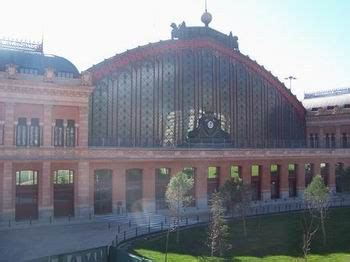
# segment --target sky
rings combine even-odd
[[[346,87],[350,87],[350,0],[208,0],[208,11],[214,16],[210,27],[227,34],[231,31],[239,38],[240,51],[255,60],[269,70],[289,87],[289,81],[283,79],[291,75],[297,78],[292,84],[292,91],[301,99],[304,93]],[[174,22],[179,25],[184,20],[188,26],[202,25],[200,18],[204,10],[204,0],[150,0],[146,1],[138,0],[31,0],[0,0],[0,37],[4,37],[40,41],[44,38],[44,52],[66,57],[76,65],[80,72],[114,55],[147,43],[170,39],[170,24]]]

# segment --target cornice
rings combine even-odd
[[[7,83],[0,82],[0,100],[7,102],[33,103],[35,104],[39,103],[50,104],[71,104],[82,103],[86,104],[89,96],[92,90],[92,87],[81,86],[77,87],[68,87],[53,85],[35,85],[35,83],[27,83],[23,84]]]
[[[47,160],[52,161],[119,161],[180,161],[223,161],[227,160],[230,161],[241,160],[250,161],[254,158],[254,161],[298,159],[302,160],[308,158],[325,158],[329,159],[350,158],[350,149],[311,149],[307,148],[299,149],[190,149],[186,150],[182,149],[155,149],[133,148],[76,148],[70,149],[44,148],[22,148],[8,147],[0,146],[0,161],[43,161]]]

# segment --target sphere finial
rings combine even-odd
[[[212,20],[212,15],[208,12],[207,11],[207,0],[205,0],[205,11],[201,17],[201,20],[205,25],[207,28],[209,24]]]

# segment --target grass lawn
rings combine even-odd
[[[302,232],[300,220],[300,214],[280,214],[256,218],[251,218],[247,220],[248,231],[248,235],[246,239],[243,235],[242,225],[240,220],[234,221],[230,223],[230,237],[229,241],[232,246],[226,253],[225,258],[210,258],[210,253],[209,249],[206,245],[207,235],[207,227],[200,227],[187,230],[181,231],[180,236],[180,243],[176,246],[175,237],[175,232],[170,235],[168,258],[168,262],[217,261],[303,261],[301,249],[302,241]],[[326,223],[327,233],[327,246],[323,248],[321,230],[319,230],[312,244],[311,251],[312,254],[308,257],[308,261],[350,261],[350,208],[330,210],[329,217]],[[155,261],[164,261],[165,242],[165,236],[161,236],[150,240],[139,240],[134,243],[131,252],[137,255],[149,258]]]

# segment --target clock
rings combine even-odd
[[[213,120],[212,122],[211,120],[207,122],[207,127],[210,129],[212,129],[214,126]]]

